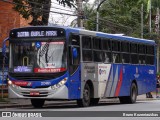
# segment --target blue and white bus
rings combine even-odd
[[[26,98],[31,99],[31,102],[34,107],[43,107],[45,100],[77,100],[78,106],[85,107],[97,104],[101,98],[119,98],[121,103],[135,103],[138,95],[144,94],[156,90],[156,45],[155,41],[142,39],[99,32],[84,30],[84,29],[65,27],[59,27],[38,26],[34,27],[27,27],[14,29],[10,31],[9,39],[9,67],[8,80],[9,98]]]

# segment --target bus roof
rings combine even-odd
[[[66,30],[67,31],[75,33],[79,33],[85,35],[100,37],[108,38],[113,39],[132,42],[137,42],[142,43],[151,44],[155,45],[156,44],[154,40],[145,39],[132,37],[128,36],[124,36],[123,34],[112,34],[100,32],[87,30],[86,29],[78,28],[69,27],[63,26],[29,26],[31,27],[26,27],[14,29],[12,30],[29,29],[40,27],[43,28],[61,28]]]
[[[80,28],[65,27],[63,27],[63,28],[72,32],[76,32],[75,31],[84,35],[89,35],[98,37],[102,37],[107,38],[119,40],[132,42],[136,42],[150,44],[156,45],[155,41],[153,40],[138,38],[128,36],[124,36],[124,34],[111,34],[102,32],[92,31]]]
[[[78,32],[85,35],[89,35],[98,37],[102,37],[107,38],[119,40],[132,42],[136,42],[150,44],[156,44],[154,40],[145,39],[132,37],[128,36],[124,36],[123,34],[112,34],[100,32],[85,30],[86,29],[73,28],[68,28],[72,31],[73,29],[73,31],[76,30],[80,31]]]

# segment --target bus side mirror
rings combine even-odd
[[[76,59],[78,56],[77,48],[72,48],[72,54],[74,59]]]

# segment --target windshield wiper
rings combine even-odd
[[[41,51],[40,49],[39,58],[39,65],[40,63],[40,57],[41,57],[47,52],[48,54],[49,42],[47,42],[43,47]]]

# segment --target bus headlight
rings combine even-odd
[[[8,85],[12,85],[12,81],[8,80]]]
[[[21,88],[13,83],[11,82],[13,81],[8,80],[8,85],[12,86],[14,88],[18,89]]]
[[[64,78],[64,79],[59,82],[59,83],[52,86],[50,87],[54,90],[55,90],[61,87],[66,83],[67,79],[68,78]]]

